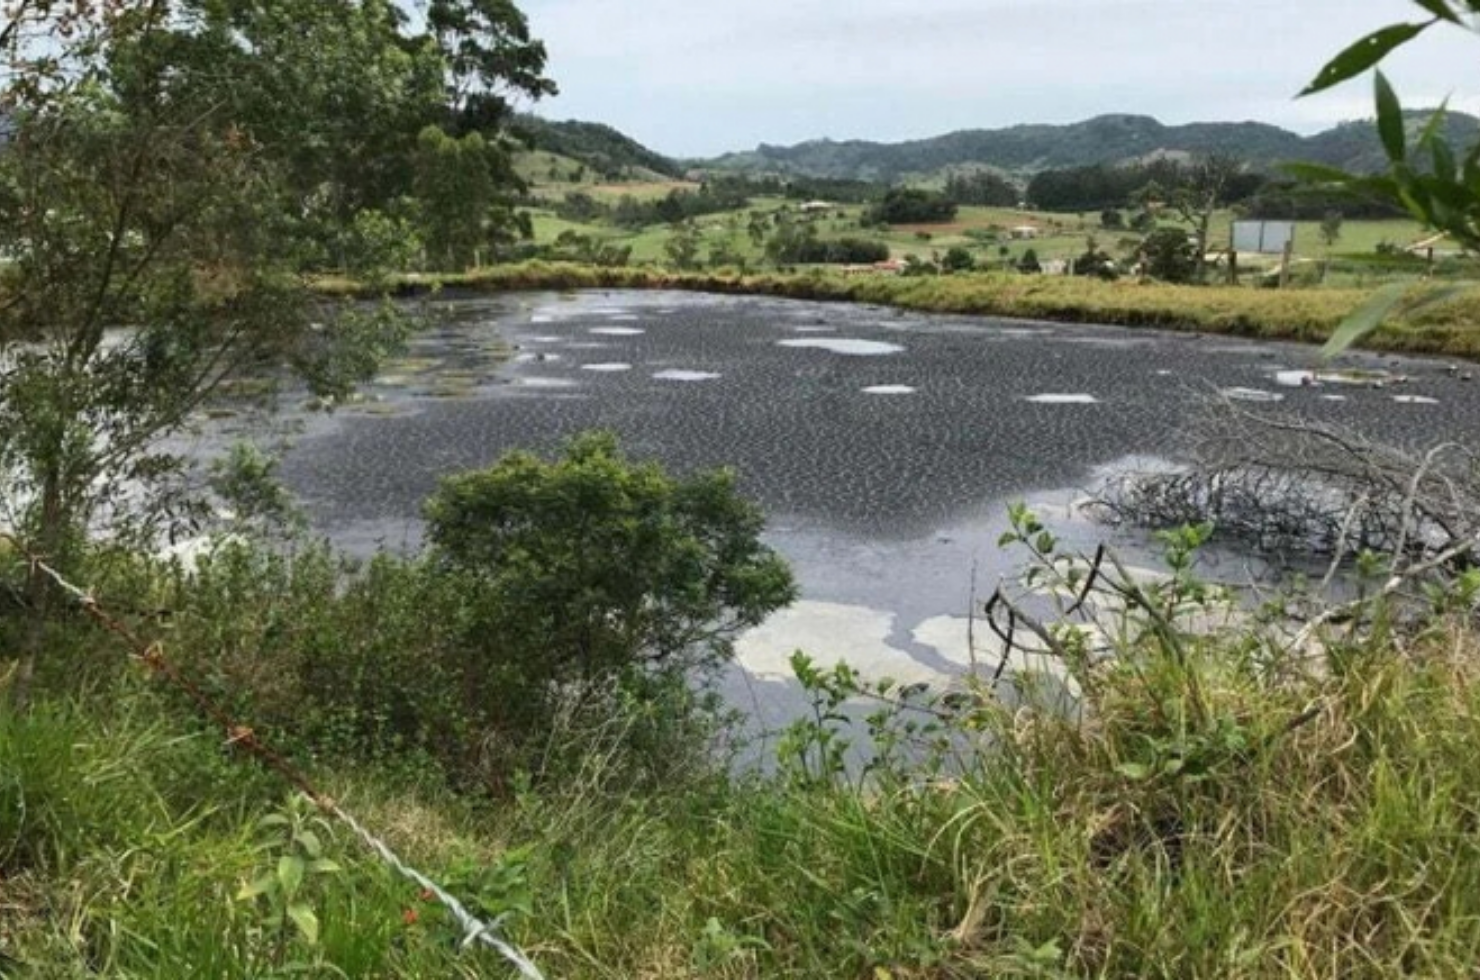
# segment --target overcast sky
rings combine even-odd
[[[1422,13],[1410,0],[815,0],[524,0],[520,5],[551,52],[549,70],[563,93],[534,107],[542,116],[603,121],[668,154],[694,156],[822,137],[892,141],[937,135],[951,130],[1037,122],[1064,123],[1110,112],[1149,114],[1169,122],[1255,119],[1309,132],[1346,119],[1370,116],[1370,86],[1360,82],[1298,103],[1292,98],[1327,58],[1368,30]],[[1480,110],[1480,39],[1450,28],[1433,32],[1392,61],[1389,71],[1407,104],[1434,103],[1452,93],[1456,107]]]

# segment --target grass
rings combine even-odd
[[[559,263],[531,262],[450,275],[403,277],[400,289],[415,292],[437,287],[498,291],[598,288],[671,289],[877,304],[927,312],[988,315],[1187,330],[1319,343],[1370,295],[1370,290],[1353,288],[1294,288],[1282,290],[1219,286],[1181,286],[1123,280],[1113,283],[1087,278],[990,273],[921,277],[874,275],[849,276],[816,268],[803,273],[744,274],[732,271],[681,273],[646,267],[601,268]],[[1409,316],[1399,315],[1365,340],[1364,345],[1374,349],[1480,358],[1480,288],[1472,287]],[[331,293],[355,293],[357,284],[344,279],[323,279],[318,288]]]
[[[1329,977],[1470,976],[1480,948],[1480,726],[1480,657],[1469,633],[1437,622],[1408,658],[1381,639],[1341,650],[1321,674],[1285,671],[1238,638],[1197,643],[1180,659],[1152,647],[1100,672],[1088,721],[985,703],[967,726],[982,751],[948,779],[899,768],[864,786],[838,772],[811,777],[784,765],[775,777],[699,778],[656,792],[627,790],[595,756],[577,779],[492,802],[321,762],[318,774],[336,797],[417,864],[490,914],[510,913],[510,932],[552,977]],[[276,868],[285,847],[263,818],[305,819],[278,785],[230,755],[150,692],[130,688],[104,697],[51,697],[25,715],[0,715],[0,962],[38,976],[237,977],[279,975],[506,976],[492,955],[457,952],[454,934],[432,906],[337,831],[323,842],[339,870],[314,878],[303,893],[323,927],[316,944],[280,923],[268,902],[240,897],[242,884]]]

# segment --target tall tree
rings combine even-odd
[[[527,219],[515,214],[501,196],[499,181],[495,180],[496,153],[477,131],[455,138],[434,125],[423,129],[418,139],[415,191],[430,260],[444,269],[461,270],[479,261],[486,250],[505,242],[511,234],[529,234]]]
[[[190,512],[185,463],[164,442],[236,377],[277,365],[290,366],[319,393],[339,395],[370,374],[408,325],[387,306],[371,311],[321,299],[300,275],[322,242],[325,223],[348,222],[365,206],[412,187],[418,134],[427,119],[445,111],[444,63],[434,41],[406,36],[398,10],[386,0],[107,0],[101,3],[19,0],[0,11],[0,108],[8,133],[0,165],[0,519],[63,570],[83,551],[87,536],[105,533],[146,541]],[[24,702],[54,607],[53,585],[34,567],[25,588],[23,624],[0,622],[0,650],[22,652],[13,697]],[[483,196],[500,172],[482,159],[473,185]],[[483,222],[505,217],[485,210]]]
[[[297,212],[318,225],[320,240],[327,243],[363,209],[383,209],[396,198],[409,193],[417,134],[444,113],[443,58],[430,38],[405,35],[407,23],[399,8],[388,0],[183,0],[171,28],[141,39],[172,67],[176,89],[194,86],[226,101],[221,111],[276,164]]]
[[[557,85],[543,75],[547,58],[545,46],[531,36],[526,16],[509,0],[431,0],[427,10],[427,24],[445,59],[448,103],[459,131],[502,127],[512,111],[511,99],[522,97],[536,99],[558,93]]]

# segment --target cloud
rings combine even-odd
[[[1367,30],[1408,17],[1416,8],[1403,0],[1046,0],[853,0],[845,5],[809,0],[751,0],[747,4],[709,0],[524,0],[533,28],[551,49],[551,73],[563,89],[561,97],[537,107],[542,114],[605,121],[670,154],[700,155],[824,136],[889,140],[931,136],[954,129],[1075,120],[1106,112],[1150,113],[1168,122],[1255,118],[1307,131],[1370,112],[1360,84],[1305,101],[1292,98],[1329,56]],[[1389,71],[1410,104],[1430,103],[1453,91],[1469,106],[1480,92],[1461,92],[1480,41],[1448,28],[1394,59]]]

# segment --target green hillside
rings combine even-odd
[[[1379,167],[1383,157],[1371,122],[1350,122],[1307,138],[1272,125],[1254,122],[1166,125],[1148,116],[1115,113],[1068,125],[1020,125],[996,130],[964,130],[929,139],[893,143],[817,140],[786,147],[763,144],[753,151],[728,154],[704,163],[707,168],[736,172],[773,173],[886,181],[935,173],[947,168],[976,164],[1024,174],[1051,169],[1100,164],[1114,164],[1166,153],[1229,153],[1260,166],[1292,160],[1305,160],[1365,171]],[[1461,114],[1450,115],[1450,132],[1461,144],[1480,132],[1480,120]],[[1411,126],[1418,129],[1428,115],[1410,112]]]
[[[604,124],[571,120],[558,122],[524,114],[515,121],[515,132],[528,142],[532,149],[568,158],[594,171],[593,176],[605,179],[657,179],[682,177],[683,169],[677,162],[648,148],[613,128]]]

